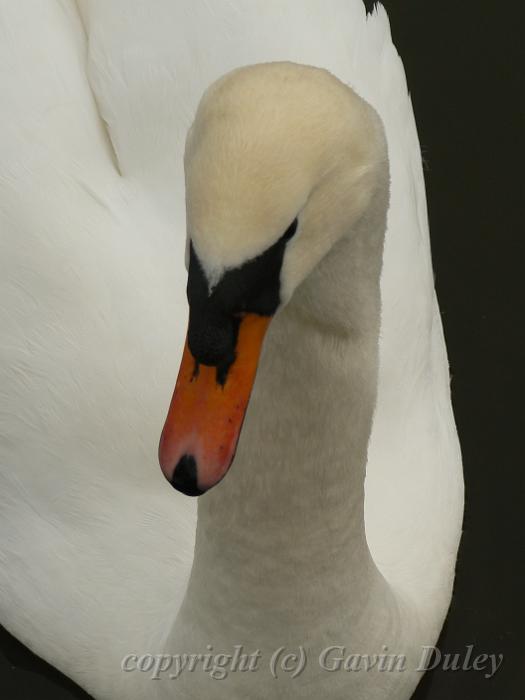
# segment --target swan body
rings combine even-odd
[[[64,1],[0,6],[1,62],[6,108],[2,117],[0,183],[2,234],[0,473],[0,620],[22,641],[98,698],[344,698],[409,698],[420,676],[421,647],[436,642],[450,600],[463,505],[461,458],[450,404],[448,365],[433,283],[421,157],[401,62],[391,42],[386,14],[381,7],[369,18],[358,0],[317,3],[155,3],[155,10],[138,0],[72,3]],[[154,450],[182,352],[187,322],[185,253],[192,239],[211,288],[226,270],[262,253],[299,212],[297,234],[287,243],[281,275],[281,307],[270,325],[231,474],[198,501],[185,497],[161,478]],[[122,658],[135,654],[231,653],[236,644],[262,657],[255,673],[231,673],[220,681],[199,670],[151,681],[151,673],[122,671]],[[267,124],[275,106],[290,100],[277,122],[282,126],[281,156],[265,148],[254,158],[255,116],[244,124],[245,159],[228,158],[228,127],[218,150],[216,107],[225,115],[248,114],[251,94]],[[398,654],[407,657],[404,672],[326,672],[317,661],[328,646],[344,647],[346,654]],[[267,662],[280,647],[305,650],[309,660],[301,675],[271,674]],[[203,92],[223,75],[201,102],[186,150],[188,242],[186,238],[184,143]],[[316,152],[314,109],[330,132]],[[277,89],[287,79],[298,92]],[[227,177],[212,178],[215,165]],[[276,90],[275,102],[260,100]]]

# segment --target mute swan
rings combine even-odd
[[[420,153],[402,66],[390,38],[386,13],[380,6],[367,18],[360,0],[229,3],[156,3],[154,8],[137,0],[62,2],[5,3],[0,10],[3,98],[0,171],[2,231],[0,486],[0,620],[18,638],[98,698],[361,698],[408,699],[418,681],[421,646],[436,642],[450,599],[463,504],[461,461],[450,403],[447,361],[432,276]],[[186,154],[190,272],[213,290],[226,274],[260,254],[265,266],[236,280],[267,293],[278,310],[268,328],[256,380],[230,473],[199,500],[196,541],[196,501],[175,491],[157,470],[155,446],[175,379],[187,326],[183,149],[202,92],[212,84],[197,112]],[[125,667],[147,654],[232,652],[236,644],[261,657],[255,672],[232,672],[218,681],[202,665],[171,680],[175,667],[151,681],[152,672]],[[184,426],[188,443],[182,446],[171,406],[159,455],[169,480],[179,456],[200,449],[193,479],[174,480],[184,491],[204,490],[223,477],[236,445],[233,431],[221,462],[202,446],[203,423],[197,438]],[[331,656],[392,654],[406,657],[405,671],[326,671],[318,656],[329,646],[345,647]],[[305,670],[294,678],[280,667],[280,648],[308,656]],[[205,361],[207,319],[189,338],[195,354]],[[244,311],[262,311],[252,296]],[[280,249],[273,263],[263,251]]]

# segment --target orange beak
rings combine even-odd
[[[253,386],[262,345],[271,317],[247,313],[240,319],[234,360],[228,369],[225,380],[218,380],[216,367],[199,364],[193,356],[186,341],[178,377],[159,445],[159,460],[163,473],[174,487],[189,495],[199,495],[220,481],[228,470],[233,460],[245,413]]]

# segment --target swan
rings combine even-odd
[[[0,44],[4,106],[1,117],[0,214],[2,220],[0,386],[0,622],[19,639],[98,698],[313,698],[408,699],[420,678],[421,648],[436,643],[450,600],[463,508],[461,457],[450,403],[448,363],[433,282],[421,156],[402,64],[391,41],[386,11],[379,5],[370,17],[359,0],[221,3],[159,1],[153,8],[139,0],[29,2],[0,6]],[[252,668],[220,674],[219,653],[248,655]],[[398,666],[380,671],[381,657]],[[194,653],[193,671],[182,655]]]

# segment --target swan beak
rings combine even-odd
[[[247,313],[240,320],[235,351],[235,358],[225,374],[216,367],[199,364],[193,356],[186,341],[178,377],[159,445],[159,462],[164,475],[176,489],[188,495],[198,496],[216,484],[224,477],[232,462],[255,377],[262,345],[271,317]]]

